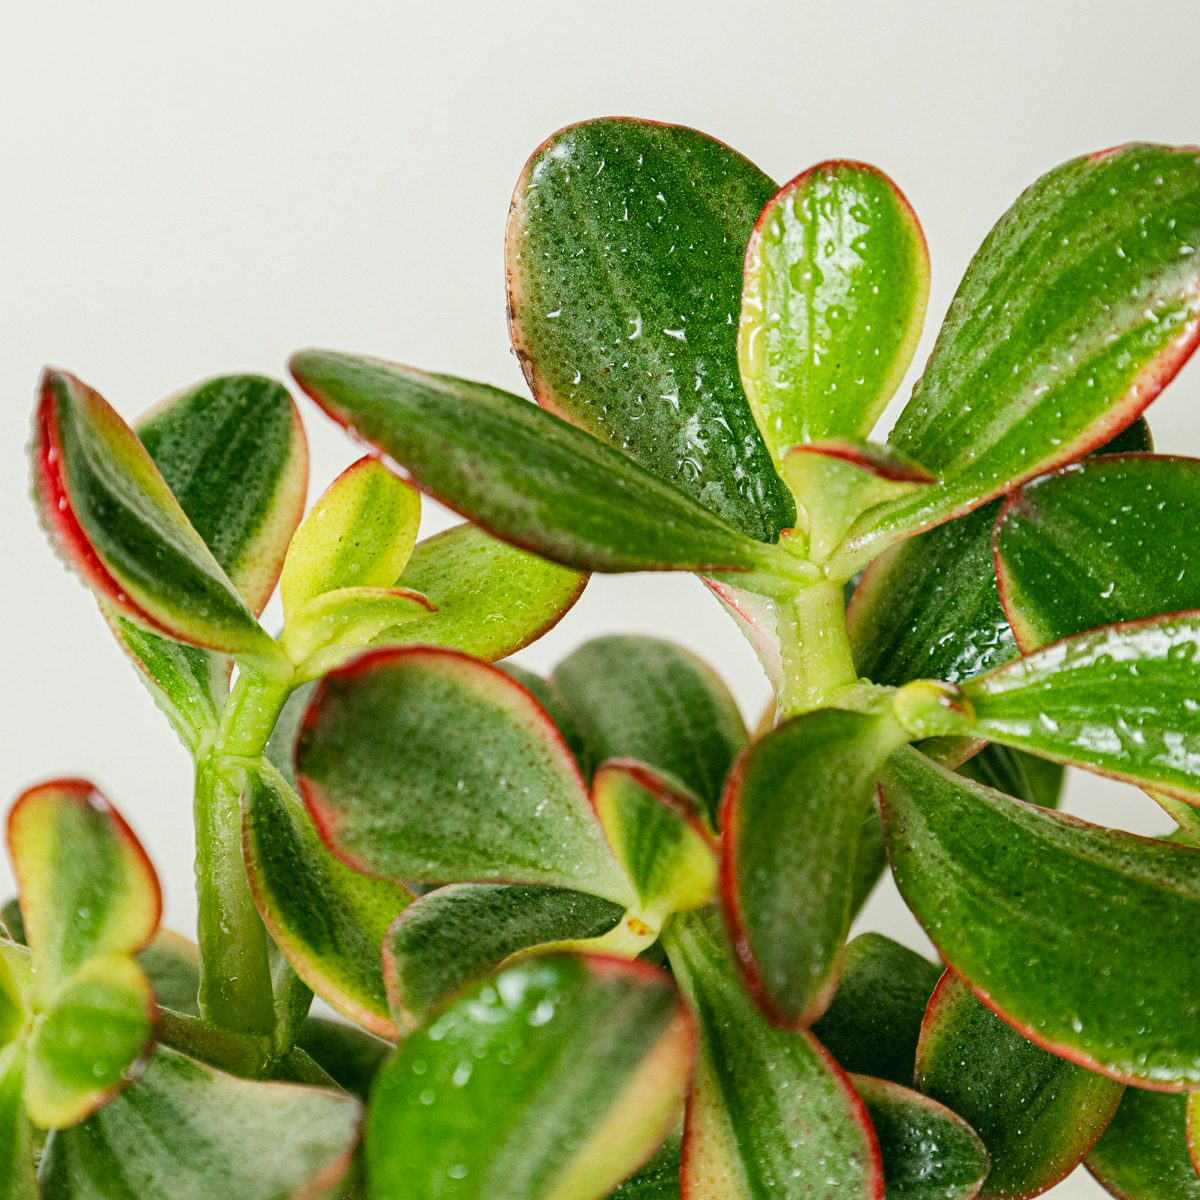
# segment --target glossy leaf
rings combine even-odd
[[[963,685],[963,694],[971,711],[962,717],[955,732],[963,732],[1148,786],[1185,801],[1200,796],[1200,705],[1195,704],[1195,660],[1200,648],[1200,615],[1185,613],[1093,631],[1057,642]]]
[[[294,355],[290,367],[299,384],[329,415],[406,467],[421,488],[501,538],[562,564],[584,571],[687,570],[740,573],[757,586],[772,587],[775,576],[804,577],[804,567],[784,549],[755,541],[622,454],[548,412],[499,389],[370,359],[313,350]]]
[[[677,1135],[668,1139],[643,1167],[609,1195],[611,1200],[680,1200],[681,1138]]]
[[[705,826],[698,800],[673,780],[632,759],[609,760],[596,772],[593,782],[593,804],[608,841],[634,887],[641,916],[661,920],[671,913],[693,909],[711,903],[715,897],[718,867],[716,843]]]
[[[309,705],[297,745],[296,764],[300,788],[323,838],[350,867],[388,878],[433,883],[501,881],[572,887],[624,904],[632,896],[592,812],[576,764],[544,711],[521,686],[498,670],[454,652],[416,647],[371,653],[321,681]]]
[[[739,384],[735,334],[745,249],[760,210],[776,189],[771,180],[729,147],[695,130],[645,121],[603,118],[568,127],[549,138],[529,160],[514,193],[507,234],[507,267],[512,341],[537,401],[609,443],[752,537],[768,542],[793,523],[791,503],[775,474]]]
[[[391,926],[383,946],[384,971],[394,1020],[401,1029],[415,1025],[434,1006],[475,979],[500,966],[509,957],[538,946],[601,937],[615,927],[623,915],[622,907],[583,893],[556,888],[515,885],[463,884],[438,888],[412,903]]]
[[[37,997],[43,1006],[91,959],[104,956],[132,956],[154,936],[162,909],[157,877],[143,849],[121,817],[86,780],[56,780],[26,791],[8,815],[8,843],[20,892],[25,931],[35,956]]]
[[[1165,1095],[1132,1088],[1126,1090],[1116,1114],[1087,1159],[1087,1168],[1105,1189],[1119,1198],[1135,1197],[1139,1200],[1196,1200],[1200,1195],[1200,1176],[1188,1154],[1187,1123],[1188,1097],[1181,1095]]]
[[[338,1085],[365,1102],[376,1073],[393,1049],[392,1044],[368,1034],[356,1026],[341,1021],[317,1017],[308,1017],[297,1032],[296,1045],[333,1078]]]
[[[1002,592],[1010,622],[1025,650],[1098,626],[1200,608],[1200,556],[1194,548],[1200,517],[1200,461],[1162,456],[1103,457],[1077,464],[1033,482],[1009,499],[996,530],[996,552]]]
[[[398,584],[428,597],[437,610],[422,618],[419,625],[385,631],[375,643],[410,640],[458,650],[492,661],[513,654],[552,628],[581,596],[588,577],[507,544],[466,523],[418,543]]]
[[[153,993],[144,973],[130,958],[117,956],[93,957],[56,993],[52,1006],[42,1014],[29,1039],[24,1099],[30,1119],[42,1129],[64,1128],[77,1124],[110,1098],[112,1094],[139,1073],[154,1029],[155,1009]]]
[[[916,1050],[925,1008],[942,971],[920,955],[880,934],[866,932],[848,943],[840,985],[828,1009],[812,1027],[812,1031],[845,1070],[909,1087],[913,1082]]]
[[[986,1197],[1011,1198],[1036,1196],[1062,1179],[1084,1159],[1111,1119],[1124,1090],[1120,1083],[1089,1071],[1039,1048],[993,1014],[950,972],[945,973],[927,1009],[917,1058],[916,1081],[920,1090],[949,1107],[971,1125],[986,1145],[992,1166],[982,1193]]]
[[[704,801],[709,819],[715,828],[717,808],[728,770],[747,739],[746,729],[734,698],[713,670],[689,651],[666,640],[642,636],[614,635],[592,639],[565,658],[554,670],[551,680],[581,737],[593,766],[612,758],[632,758],[677,777]]]
[[[1191,985],[1200,944],[1200,851],[1102,828],[1011,800],[935,765],[913,750],[893,754],[883,774],[882,792],[893,871],[901,893],[947,962],[1011,1025],[1054,1052],[1116,1078],[1158,1088],[1177,1089],[1200,1083],[1200,1003]]]
[[[560,955],[529,959],[482,981],[406,1038],[394,1060],[382,1069],[374,1089],[367,1129],[367,1160],[371,1195],[379,1200],[425,1200],[429,1197],[499,1200],[598,1200],[647,1157],[676,1120],[692,1064],[694,1032],[668,975],[655,969],[608,959]]]
[[[1195,149],[1135,144],[1069,161],[1051,171],[1026,190],[990,233],[966,273],[919,385],[891,434],[891,443],[938,474],[944,485],[863,517],[857,544],[846,547],[849,558],[870,556],[892,539],[934,525],[1011,489],[1014,485],[1079,456],[1134,420],[1187,360],[1200,338],[1200,269],[1195,251],[1200,244],[1200,160]]]
[[[1061,799],[1065,773],[1062,765],[1001,745],[989,744],[978,754],[969,759],[956,769],[959,774],[1011,797],[1045,808],[1057,808]]]
[[[99,394],[66,373],[47,371],[43,378],[33,443],[35,491],[47,530],[66,559],[102,599],[136,623],[155,633],[269,666],[278,666],[279,654],[181,508],[141,442]]]
[[[318,500],[292,539],[283,568],[281,595],[287,620],[293,620],[304,606],[320,594],[348,587],[389,588],[397,581],[415,545],[420,519],[420,494],[376,459],[365,456],[342,473]]]
[[[878,169],[862,163],[832,160],[811,168],[777,191],[760,214],[747,248],[738,343],[741,374],[747,397],[764,437],[779,462],[789,446],[827,438],[867,436],[900,383],[919,339],[928,292],[929,262],[924,238],[915,214],[895,184]]]
[[[712,910],[675,919],[664,936],[672,966],[696,1014],[700,1037],[696,1074],[688,1102],[683,1155],[682,1194],[690,1200],[830,1200],[834,1197],[882,1198],[883,1179],[877,1144],[861,1101],[848,1080],[809,1033],[784,1031],[768,1023],[744,991],[718,919]]]
[[[358,1132],[360,1106],[347,1095],[287,1084],[252,1082],[230,1076],[161,1047],[139,1082],[76,1129],[56,1134],[48,1147],[41,1174],[43,1200],[230,1200],[273,1200],[342,1196]]]
[[[364,876],[343,865],[325,847],[298,797],[275,769],[266,764],[247,772],[243,803],[243,841],[250,886],[266,927],[300,978],[334,1008],[381,1037],[393,1036],[380,962],[380,948],[391,922],[413,897],[404,887]]]
[[[874,782],[887,755],[905,738],[891,718],[827,709],[792,718],[753,745],[734,768],[722,807],[723,840],[721,878],[722,904],[746,984],[773,1021],[791,1027],[812,1023],[832,999],[841,965],[841,952],[849,926],[855,858],[863,819],[871,800]]]
[[[979,1194],[989,1170],[989,1154],[971,1126],[948,1108],[897,1083],[855,1074],[851,1080],[866,1106],[880,1148],[887,1200],[970,1200]]]
[[[0,1046],[0,1145],[5,1149],[0,1155],[0,1200],[38,1200],[38,1190],[35,1178],[33,1136],[25,1111],[23,1096],[24,1053],[21,1045]]]

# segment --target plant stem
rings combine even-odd
[[[780,717],[786,717],[813,710],[823,705],[835,690],[857,683],[858,678],[851,654],[846,626],[842,584],[821,582],[801,589],[790,603],[779,605],[778,633],[783,660],[784,682],[779,701]]]

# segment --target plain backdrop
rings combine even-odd
[[[528,153],[557,126],[594,115],[629,114],[695,125],[733,144],[782,181],[824,157],[850,157],[878,163],[902,185],[930,239],[934,279],[922,360],[962,270],[987,229],[1024,186],[1066,157],[1130,140],[1200,141],[1199,15],[1186,3],[814,3],[810,0],[481,4],[285,2],[0,4],[0,561],[3,570],[0,801],[47,775],[87,774],[108,791],[146,843],[165,881],[168,922],[187,931],[193,920],[188,759],[107,633],[88,594],[49,551],[29,505],[25,451],[35,378],[46,361],[75,371],[131,418],[171,391],[211,374],[241,370],[280,374],[288,352],[309,344],[368,352],[523,390],[504,324],[502,234],[511,187]],[[696,581],[679,576],[596,577],[575,610],[522,660],[545,668],[594,633],[627,629],[672,636],[707,656],[729,681],[749,717],[760,712],[768,690],[747,644]],[[1188,367],[1150,413],[1160,449],[1200,452],[1200,367]],[[1085,778],[1071,782],[1073,811],[1136,830],[1161,831],[1165,821],[1137,792]],[[357,454],[334,426],[306,406],[314,494]],[[920,946],[920,935],[888,884],[878,890],[864,921]],[[1081,1172],[1061,1194],[1095,1194]],[[450,519],[427,505],[429,530]]]

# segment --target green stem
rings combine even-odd
[[[272,1067],[272,1047],[266,1039],[232,1032],[214,1026],[200,1018],[162,1008],[159,1017],[158,1038],[163,1044],[217,1068],[247,1079],[262,1078]]]
[[[800,590],[790,603],[780,603],[778,629],[783,662],[784,680],[779,702],[780,717],[791,716],[821,707],[833,692],[856,683],[858,679],[850,649],[845,619],[843,589],[840,584],[820,582]]]

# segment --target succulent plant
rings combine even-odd
[[[496,388],[373,359],[313,349],[291,360],[298,386],[372,451],[335,481],[303,520],[308,454],[294,402],[279,382],[232,375],[178,394],[131,430],[97,392],[60,370],[42,377],[33,448],[35,496],[53,542],[94,591],[108,622],[196,762],[198,946],[159,932],[157,883],[131,832],[88,783],[56,780],[20,798],[8,835],[21,891],[0,956],[0,1197],[365,1196],[377,1200],[517,1200],[1030,1197],[1084,1163],[1116,1197],[1200,1197],[1200,677],[1199,462],[1154,452],[1142,413],[1200,341],[1200,157],[1195,150],[1136,144],[1070,161],[1036,181],[999,221],[968,268],[920,381],[884,443],[868,440],[908,369],[924,323],[929,257],[914,211],[887,175],[852,160],[818,164],[781,188],[729,147],[690,129],[625,119],[565,128],[536,151],[517,184],[507,238],[510,332],[537,405]],[[557,623],[595,571],[693,571],[741,626],[772,684],[776,705],[753,736],[719,677],[691,653],[660,639],[615,635],[584,644],[543,679],[505,660]],[[1065,765],[1113,777],[1151,795],[1175,825],[1163,838],[1140,837],[1056,812]],[[941,962],[850,924],[887,865]],[[418,544],[419,487],[470,522]],[[278,580],[285,623],[275,639],[257,621]],[[314,992],[346,1020],[310,1015]]]

